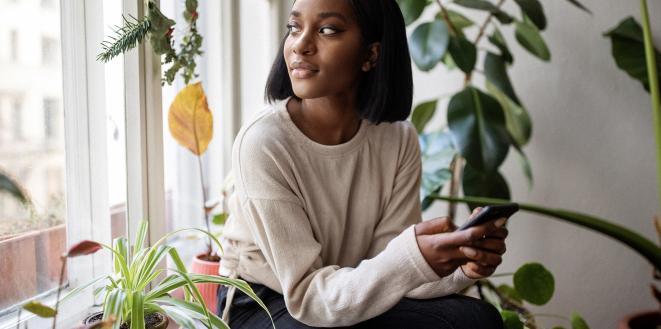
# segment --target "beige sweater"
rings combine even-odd
[[[241,277],[248,281],[263,284],[283,295],[289,312],[299,321],[311,326],[326,327],[352,325],[374,317],[390,309],[403,297],[426,299],[455,293],[475,282],[458,270],[443,279],[437,275],[422,256],[415,239],[414,224],[421,221],[419,190],[421,174],[421,161],[416,129],[407,121],[375,125],[363,120],[357,134],[348,142],[338,145],[325,145],[314,142],[299,130],[288,114],[285,99],[268,107],[242,128],[234,142],[232,160],[235,190],[229,201],[230,215],[221,240],[225,253],[221,262],[220,274],[229,277]]]

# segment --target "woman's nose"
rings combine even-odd
[[[312,39],[313,37],[309,31],[305,31],[299,35],[292,46],[293,52],[297,54],[305,54],[307,55],[312,54],[316,51],[316,47]]]

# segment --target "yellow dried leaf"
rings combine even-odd
[[[178,93],[170,107],[168,117],[169,128],[172,136],[179,144],[188,149],[195,155],[202,155],[206,150],[213,136],[213,118],[208,105],[206,96],[200,82],[196,83],[190,84]]]

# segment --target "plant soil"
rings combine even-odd
[[[220,262],[221,258],[217,255],[213,254],[215,255],[204,254],[204,255],[199,256],[199,259],[204,261],[215,262]]]
[[[149,329],[150,328],[154,328],[158,325],[164,321],[162,314],[158,313],[151,313],[145,316],[145,328]],[[91,324],[96,322],[101,321],[102,317],[103,317],[103,313],[99,313],[88,319],[88,323]],[[129,324],[125,322],[119,327],[122,329],[130,329]]]

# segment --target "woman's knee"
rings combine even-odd
[[[502,319],[497,309],[491,304],[483,300],[459,294],[453,294],[439,299],[439,303],[441,307],[454,310],[449,320],[458,329],[469,328],[502,329],[503,325]]]

